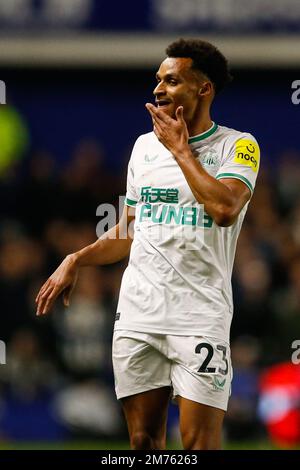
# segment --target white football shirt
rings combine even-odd
[[[241,211],[234,224],[229,227],[219,227],[205,211],[204,207],[197,202],[179,166],[172,155],[158,140],[154,132],[139,136],[134,146],[128,167],[126,204],[135,208],[135,225],[134,238],[131,248],[129,263],[123,275],[114,329],[165,334],[207,336],[217,338],[228,342],[233,309],[231,278],[237,240],[248,204]],[[253,192],[258,172],[260,156],[258,144],[252,135],[215,124],[207,131],[188,140],[195,156],[209,174],[218,179],[227,178],[235,178],[240,180]]]

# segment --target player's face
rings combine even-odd
[[[162,62],[156,75],[157,81],[157,85],[154,91],[156,105],[165,112],[165,113],[174,118],[176,110],[178,106],[183,106],[185,119],[187,122],[192,120],[195,114],[199,100],[200,78],[197,72],[191,68],[192,64],[192,59],[188,58],[167,58]]]

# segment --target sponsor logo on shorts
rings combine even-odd
[[[115,321],[118,321],[120,318],[121,313],[119,312],[118,311],[115,315]]]
[[[260,158],[260,151],[257,143],[248,139],[240,139],[236,144],[234,162],[238,164],[251,167],[254,172],[257,172],[258,170]]]
[[[214,390],[224,390],[224,387],[226,382],[226,378],[219,380],[215,375],[213,378],[213,386]]]

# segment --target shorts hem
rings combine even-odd
[[[125,392],[127,393],[117,392],[116,391],[117,400],[131,396],[141,393],[166,387],[170,387],[172,390],[172,384],[170,383],[166,384],[163,384],[157,385],[150,387],[143,387],[130,391]]]
[[[221,405],[213,400],[208,399],[206,398],[200,399],[190,395],[188,397],[188,394],[177,392],[175,393],[174,391],[172,398],[173,399],[174,399],[179,396],[186,399],[193,401],[197,403],[213,407],[219,409],[226,412],[228,407],[228,402],[227,405]]]

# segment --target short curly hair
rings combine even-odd
[[[228,61],[224,56],[215,46],[208,42],[198,39],[184,39],[182,38],[172,43],[167,47],[166,52],[167,56],[173,58],[191,58],[193,62],[192,68],[200,71],[206,75],[212,82],[214,86],[216,95],[225,88],[224,87],[233,79],[228,68]]]

